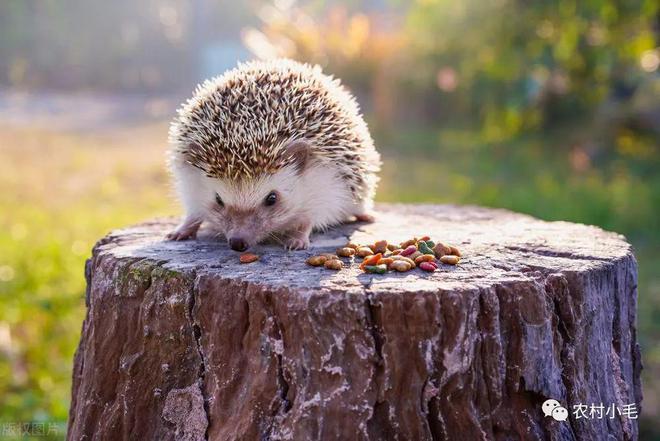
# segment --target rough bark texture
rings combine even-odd
[[[163,235],[175,225],[175,220],[160,220],[113,232],[97,244],[87,266],[87,314],[75,359],[68,439],[195,440],[470,440],[489,439],[562,440],[637,439],[637,422],[619,414],[614,418],[554,420],[543,415],[540,403],[552,397],[571,410],[574,404],[640,404],[640,358],[635,329],[637,284],[636,261],[624,237],[589,226],[560,222],[545,222],[512,212],[474,207],[380,205],[377,223],[347,225],[313,237],[312,250],[287,253],[275,245],[256,247],[261,261],[243,266],[223,242],[203,238],[185,242],[163,242]],[[459,246],[465,256],[458,267],[443,266],[436,273],[361,274],[355,265],[338,273],[304,265],[305,258],[320,251],[331,251],[348,240],[364,244],[383,238],[396,242],[421,234]]]

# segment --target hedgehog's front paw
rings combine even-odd
[[[290,237],[285,242],[285,249],[290,250],[300,250],[307,249],[310,244],[309,238],[295,237]]]
[[[195,233],[191,233],[178,230],[174,230],[165,236],[167,240],[174,241],[179,241],[191,239],[194,239],[196,235]]]
[[[174,230],[166,235],[166,239],[169,240],[178,241],[196,238],[196,234],[201,224],[202,223],[197,221],[193,222],[185,221]]]

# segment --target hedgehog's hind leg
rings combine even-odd
[[[352,214],[355,216],[357,222],[361,222],[372,223],[375,221],[375,215],[372,207],[373,203],[370,201],[361,201],[354,206]]]
[[[199,218],[195,217],[186,217],[180,225],[173,231],[167,234],[166,237],[167,240],[172,240],[177,241],[190,239],[194,239],[200,226],[202,222]]]

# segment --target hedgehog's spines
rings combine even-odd
[[[322,74],[320,67],[297,63],[289,60],[246,62],[220,76],[204,81],[196,87],[194,96],[181,106],[168,134],[175,153],[183,155],[189,163],[213,177],[235,179],[252,179],[264,173],[271,173],[291,163],[292,159],[285,151],[286,144],[304,137],[312,144],[314,156],[322,161],[328,161],[345,170],[340,172],[348,178],[351,187],[356,189],[360,197],[371,197],[377,179],[375,173],[379,168],[380,161],[355,99],[336,78]]]

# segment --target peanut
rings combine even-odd
[[[461,257],[461,253],[460,253],[459,249],[454,246],[450,246],[450,253],[448,254],[456,256]]]
[[[348,247],[344,247],[336,250],[336,252],[337,256],[344,257],[350,257],[354,255],[356,251],[352,248]]]
[[[443,242],[437,242],[433,248],[434,253],[438,258],[442,256],[451,254],[451,247],[442,243]]]
[[[331,260],[327,260],[324,264],[324,268],[334,270],[339,270],[343,268],[343,263],[341,260],[337,259],[329,259]]]
[[[406,257],[408,257],[414,261],[416,259],[420,256],[424,255],[423,253],[419,251],[415,251],[415,252]]]
[[[388,244],[386,240],[382,240],[375,242],[375,243],[372,249],[373,249],[374,253],[383,253],[387,251],[387,246]]]
[[[405,249],[408,247],[417,243],[417,239],[415,238],[402,242],[400,245],[400,248]]]
[[[417,265],[418,265],[422,262],[429,262],[427,261],[434,262],[435,260],[435,256],[427,254],[423,254],[414,259],[414,260]]]
[[[446,264],[455,265],[459,263],[461,258],[455,255],[445,255],[440,258],[441,262]]]
[[[399,255],[391,256],[391,258],[395,261],[403,261],[408,262],[411,266],[411,268],[415,268],[417,266],[416,265],[413,260],[407,257]]]
[[[375,254],[374,253],[369,247],[359,247],[356,251],[356,255],[360,257],[365,257],[371,255]]]
[[[324,265],[324,263],[328,260],[329,260],[326,256],[322,255],[316,255],[318,256],[313,256],[309,257],[306,261],[307,264],[313,266],[319,266]]]
[[[409,262],[407,262],[403,260],[396,260],[392,262],[391,262],[389,266],[390,269],[400,272],[404,272],[409,271],[412,267]]]

